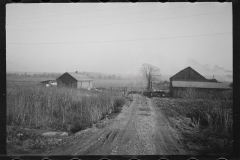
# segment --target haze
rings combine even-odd
[[[160,68],[161,75],[172,75],[188,66],[190,66],[203,75],[217,75],[232,76],[232,7],[231,3],[204,3],[199,3],[134,3],[90,3],[68,4],[6,4],[6,53],[7,71],[32,72],[54,72],[77,71],[96,72],[118,74],[137,74],[140,68],[143,63],[148,63]]]

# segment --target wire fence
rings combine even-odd
[[[105,87],[99,86],[101,87],[93,87],[96,89],[100,90],[104,90],[114,92],[122,92],[137,91],[141,91],[145,88],[143,87],[127,87],[129,86],[123,87],[118,87],[106,86],[108,87],[104,86]],[[41,84],[41,81],[11,81],[7,80],[7,84],[21,84],[19,85],[24,84]]]

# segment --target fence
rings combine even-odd
[[[113,87],[109,86],[111,87],[107,87],[105,88],[100,86],[100,87],[95,88],[98,89],[102,90],[115,91],[119,91],[123,92],[130,91],[140,91],[144,89],[143,87]]]

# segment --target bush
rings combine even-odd
[[[122,108],[126,102],[127,101],[123,98],[116,98],[114,101],[114,112],[117,113],[121,112]]]

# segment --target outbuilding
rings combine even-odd
[[[72,73],[74,72],[67,72],[65,73],[56,79],[58,86],[58,87],[65,86],[75,88],[80,88],[91,89],[93,86],[93,79],[85,74],[76,72]]]
[[[226,83],[221,83],[216,80],[212,81],[214,80],[207,79],[196,71],[190,67],[187,67],[176,74],[170,78],[170,94],[174,97],[182,97],[186,90],[189,88],[195,89],[197,92],[210,93],[217,93],[232,89],[230,86],[225,84]]]
[[[44,80],[46,81],[41,81],[40,84],[47,87],[53,86],[57,86],[57,84],[56,80]]]

